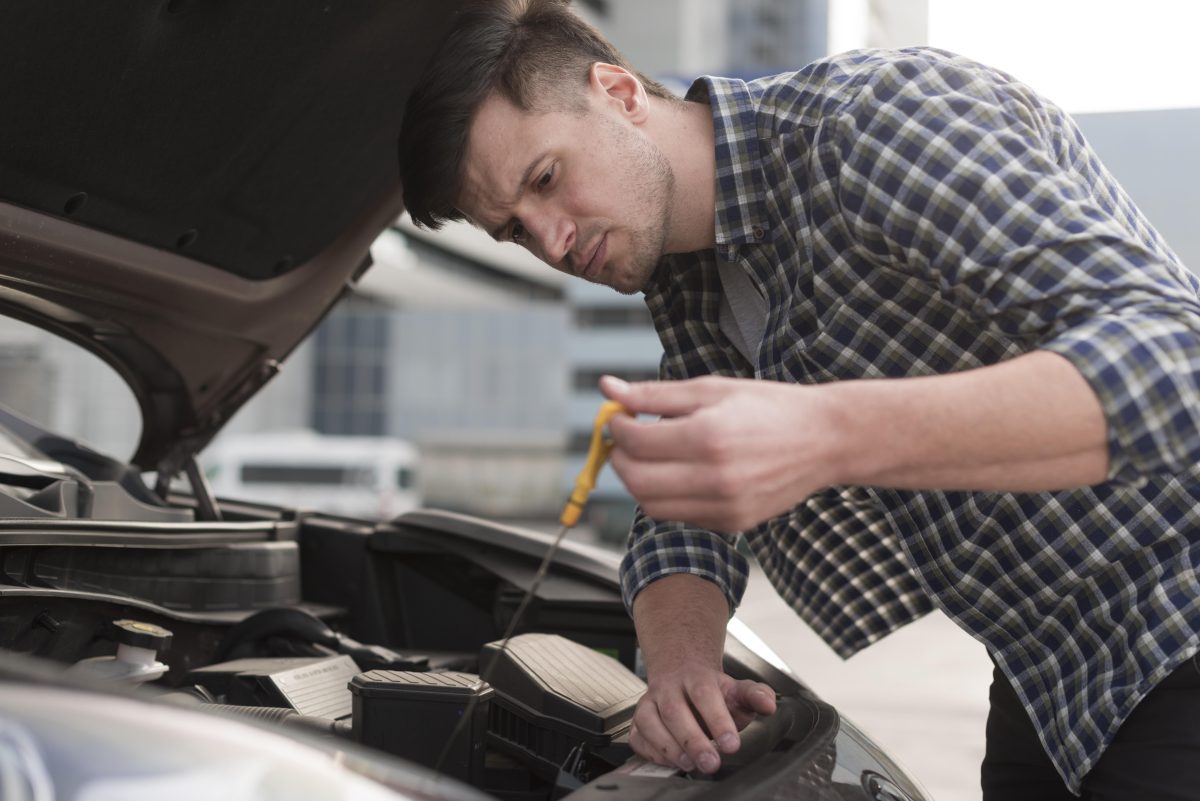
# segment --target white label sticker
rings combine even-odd
[[[679,768],[649,762],[639,757],[634,757],[615,771],[624,775],[657,778],[666,778],[680,774]]]

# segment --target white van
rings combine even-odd
[[[418,487],[418,453],[414,446],[400,438],[322,435],[308,430],[295,431],[226,435],[203,452],[200,459],[215,495],[235,500],[242,499],[345,515],[387,519],[420,506],[421,499]]]

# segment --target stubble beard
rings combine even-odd
[[[631,210],[630,220],[643,220],[642,224],[630,229],[629,248],[626,258],[627,263],[621,273],[613,276],[609,285],[620,294],[633,295],[643,291],[664,253],[671,216],[675,182],[673,170],[666,157],[654,142],[639,137],[606,120],[605,126],[628,156],[624,164],[622,180],[630,191],[629,197],[638,199]]]

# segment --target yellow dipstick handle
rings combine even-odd
[[[608,458],[613,444],[606,434],[607,425],[610,419],[617,414],[634,415],[617,401],[606,401],[601,406],[596,417],[588,455],[584,466],[578,476],[572,493],[560,517],[560,523],[567,528],[573,527],[578,521],[590,494],[596,483],[599,472]]]

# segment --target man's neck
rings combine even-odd
[[[648,133],[652,136],[671,166],[675,177],[671,217],[665,253],[685,253],[710,248],[715,245],[715,152],[714,131],[711,110],[707,103],[688,102],[681,104],[651,97],[655,113],[650,116]]]

